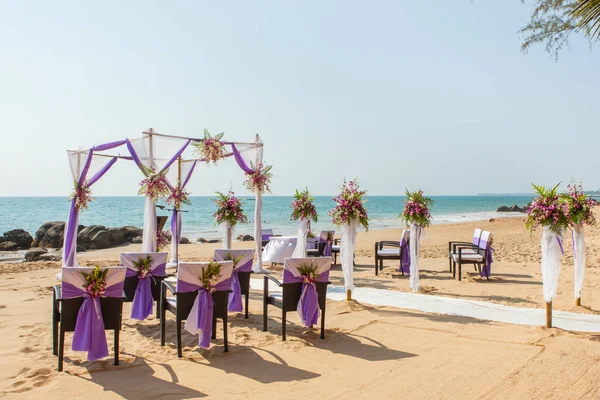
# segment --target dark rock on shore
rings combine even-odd
[[[132,239],[131,243],[137,244],[141,244],[143,241],[143,237],[141,236],[137,236]]]
[[[124,236],[124,240],[127,242],[131,242],[135,237],[139,237],[143,236],[143,229],[132,226],[125,226],[121,228],[120,229]]]
[[[65,222],[59,221],[51,221],[43,224],[37,231],[35,235],[35,238],[32,244],[33,247],[58,248],[62,247],[64,240],[64,232]],[[78,228],[83,229],[83,225]]]
[[[188,244],[190,243],[189,239],[185,237],[181,237],[179,243],[182,244]]]
[[[18,249],[29,249],[31,246],[33,241],[33,237],[26,231],[22,229],[15,229],[6,232],[5,231],[3,235],[6,240],[13,242],[17,244]]]
[[[504,206],[500,206],[497,210],[497,212],[518,212],[525,213],[527,210],[527,206],[521,207],[517,206],[519,205],[508,206],[502,205]]]
[[[36,261],[40,260],[40,257],[48,252],[48,250],[44,248],[31,248],[30,250],[25,253],[25,261],[30,262]]]
[[[220,239],[211,239],[206,243],[220,243],[223,241]]]
[[[202,243],[208,243],[208,240],[202,237],[201,237],[197,239],[197,242]]]
[[[1,243],[0,244],[0,251],[14,251],[18,250],[18,246],[15,242],[9,241],[8,240]]]

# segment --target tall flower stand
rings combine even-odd
[[[577,306],[581,306],[581,294],[583,287],[585,268],[585,244],[583,226],[575,224],[572,229],[573,250],[574,256],[574,292],[575,302]]]
[[[222,244],[222,249],[231,249],[232,247],[233,228],[231,224],[228,222],[224,222],[220,225],[224,230],[224,236]]]
[[[357,220],[350,220],[348,223],[341,225],[342,231],[342,238],[340,250],[340,256],[344,279],[347,298],[348,301],[352,300],[352,292],[354,288],[353,281],[353,272],[354,256],[356,233],[358,222]]]
[[[412,223],[410,229],[410,287],[414,293],[419,291],[419,275],[418,258],[418,254],[420,246],[420,239],[422,228],[419,224]]]
[[[544,228],[541,241],[541,249],[542,251],[541,266],[544,298],[546,302],[546,328],[552,328],[552,300],[556,295],[560,272],[562,247],[562,236],[551,231],[548,226]]]

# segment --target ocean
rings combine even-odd
[[[68,197],[0,197],[0,234],[11,229],[22,228],[34,235],[37,229],[46,221],[67,221],[70,204]],[[514,213],[497,213],[497,207],[504,205],[515,205],[523,206],[531,201],[531,196],[495,196],[431,196],[435,202],[432,209],[433,223],[438,224],[461,222],[519,215]],[[139,197],[98,197],[89,205],[89,209],[81,212],[79,223],[83,225],[99,224],[109,227],[118,227],[128,225],[142,227],[144,198]],[[183,215],[183,235],[194,241],[199,237],[210,238],[221,237],[220,231],[214,225],[213,214],[215,207],[211,197],[190,196],[192,206],[186,206]],[[298,223],[290,220],[292,196],[264,196],[262,214],[263,228],[272,228],[275,233],[285,235],[296,233]],[[403,207],[404,196],[368,196],[365,206],[369,214],[370,229],[379,229],[399,227],[401,223],[398,216]],[[331,196],[318,196],[314,199],[320,221],[311,224],[313,231],[335,229],[327,213],[335,205]],[[243,203],[250,222],[254,220],[254,197],[243,197]],[[236,226],[235,234],[253,234],[253,224]],[[158,209],[156,214],[170,216],[170,212]],[[165,229],[170,229],[168,222]]]

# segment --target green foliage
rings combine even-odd
[[[235,258],[234,259],[230,252],[228,252],[227,254],[226,252],[225,260],[229,261],[233,261],[233,263],[234,269],[242,258],[244,257],[241,255]]]

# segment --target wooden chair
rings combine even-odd
[[[155,252],[153,253],[120,253],[120,261],[121,265],[127,267],[127,271],[124,286],[124,294],[126,302],[133,302],[140,281],[137,268],[134,264],[141,258],[151,257],[152,274],[150,281],[152,297],[156,304],[156,317],[160,319],[160,310],[161,284],[166,275],[165,271],[168,253],[164,252]]]
[[[58,355],[58,372],[63,371],[65,332],[75,332],[80,309],[85,299],[81,296],[74,298],[72,293],[64,296],[61,285],[55,285],[53,289],[52,338],[52,347],[53,355]],[[122,295],[117,297],[100,297],[100,309],[105,330],[114,330],[114,365],[119,365],[119,342],[122,317],[122,306],[123,300]],[[81,267],[64,267],[61,274],[63,282],[78,287],[85,285],[85,280],[81,280],[81,273],[90,273],[95,268]],[[122,294],[125,275],[125,269],[120,267],[106,267],[109,271],[111,292]],[[87,305],[94,307],[91,303]]]
[[[264,275],[263,310],[263,331],[267,331],[268,326],[268,306],[271,305],[282,310],[282,340],[286,341],[286,312],[297,311],[299,302],[302,296],[303,286],[303,282],[288,282],[287,277],[291,275],[290,269],[304,262],[318,264],[321,269],[326,272],[322,275],[324,280],[315,282],[318,299],[319,308],[321,312],[321,331],[320,338],[324,339],[327,287],[330,283],[328,280],[329,270],[331,266],[331,257],[322,257],[318,258],[286,258],[284,264],[284,274],[283,283],[269,275]],[[274,282],[282,291],[274,294],[269,292],[269,281]]]
[[[449,270],[453,272],[453,262],[454,258],[459,254],[457,250],[458,246],[463,246],[463,254],[474,254],[475,252],[471,246],[479,247],[480,238],[482,234],[482,230],[478,228],[474,230],[472,242],[458,241],[449,241]]]
[[[397,260],[402,261],[403,254],[404,250],[401,245],[401,241],[380,241],[375,243],[374,258],[375,256],[375,275],[377,276],[379,271],[383,269],[383,262],[387,260]],[[410,238],[410,230],[403,230],[402,235],[402,239],[408,242]],[[404,272],[402,268],[399,269],[403,276]]]
[[[232,292],[229,297],[229,304],[228,308],[230,312],[237,312],[242,310],[234,310],[232,303],[234,300],[233,298],[237,289],[233,287],[236,283],[239,285],[239,293],[245,297],[244,318],[248,320],[249,308],[249,295],[251,274],[253,273],[252,268],[252,264],[254,260],[255,250],[253,249],[214,249],[214,261],[226,261],[228,255],[234,260],[239,259],[234,265],[234,269],[231,282],[232,284],[231,288]],[[237,280],[232,278],[237,274]]]
[[[487,252],[491,252],[492,250],[490,246],[492,237],[491,233],[487,231],[483,231],[480,238],[479,245],[477,246],[471,244],[457,245],[456,249],[457,251],[452,257],[453,277],[456,277],[456,267],[458,264],[458,281],[462,280],[462,264],[473,264],[477,270],[481,273],[481,267],[486,261]],[[489,281],[489,276],[486,277]]]
[[[161,314],[160,321],[160,345],[164,347],[166,339],[165,333],[166,321],[166,312],[168,311],[175,315],[176,323],[176,341],[178,358],[182,358],[181,323],[188,319],[196,301],[199,289],[202,285],[201,278],[202,272],[210,263],[189,263],[179,262],[178,274],[176,288],[169,280],[163,280],[162,285],[160,309]],[[233,261],[219,262],[221,269],[220,283],[216,285],[217,290],[212,293],[213,305],[213,315],[211,339],[216,339],[216,324],[218,319],[223,320],[224,343],[224,352],[228,352],[227,324],[230,277],[233,269]],[[174,296],[167,296],[168,291]]]
[[[307,257],[317,257],[330,256],[324,254],[327,243],[327,240],[330,235],[333,236],[336,231],[321,231],[319,237],[316,249],[307,249]]]

